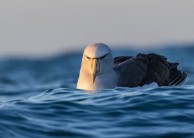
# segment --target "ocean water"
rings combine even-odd
[[[0,138],[193,138],[194,136],[194,48],[192,45],[190,47],[168,48],[149,50],[135,50],[120,48],[113,50],[113,56],[126,55],[135,55],[140,52],[148,53],[153,52],[164,55],[172,62],[181,62],[179,68],[188,73],[188,78],[181,86],[171,87],[154,87],[120,88],[98,91],[91,93],[81,90],[76,90],[76,84],[79,72],[82,53],[67,53],[47,58],[37,59],[17,58],[0,58]]]

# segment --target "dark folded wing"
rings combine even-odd
[[[118,77],[117,86],[124,87],[131,87],[140,86],[141,84],[141,83],[145,77],[147,72],[148,60],[147,56],[143,54],[140,54],[135,57],[118,57],[114,59],[115,63],[114,65],[114,69],[118,75]]]
[[[180,85],[185,80],[187,76],[186,73],[179,71],[177,68],[178,63],[172,63],[168,62],[166,58],[163,56],[156,54],[147,54],[149,55],[141,54],[136,55],[138,56],[132,57],[125,56],[121,57],[118,57],[114,58],[114,68],[118,75],[118,80],[117,85],[123,87],[131,87],[140,86],[154,82],[156,82],[159,86]]]
[[[148,54],[149,64],[147,70],[147,74],[143,81],[142,80],[142,84],[148,84],[153,82],[157,82],[159,86],[163,86],[178,85],[182,84],[186,78],[186,73],[182,72],[177,69],[177,67],[179,63],[172,63],[168,62],[166,57],[156,54],[155,54],[151,53],[153,54]]]
[[[170,63],[171,67],[170,77],[169,78],[168,83],[169,87],[171,85],[179,85],[183,83],[187,77],[187,74],[184,72],[179,71],[177,68],[177,65],[179,64],[174,63]]]

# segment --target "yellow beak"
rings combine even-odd
[[[93,57],[91,65],[92,77],[92,83],[94,84],[96,77],[97,73],[97,69],[98,59],[94,58]]]

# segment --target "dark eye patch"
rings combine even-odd
[[[107,55],[106,53],[104,56],[100,57],[100,59],[104,59]]]
[[[104,56],[97,58],[100,59],[104,59],[107,55],[106,53]],[[85,57],[89,60],[94,58],[91,58],[87,56]]]
[[[91,59],[91,58],[87,56],[86,55],[87,59]]]

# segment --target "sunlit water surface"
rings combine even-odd
[[[162,138],[166,137],[171,138],[194,137],[194,69],[194,48],[189,47],[187,48],[174,48],[158,49],[150,51],[117,49],[113,50],[113,56],[126,55],[135,55],[139,52],[154,52],[165,55],[171,61],[176,61],[181,63],[180,68],[188,73],[188,77],[186,81],[183,85],[175,87],[162,87],[158,88],[154,87],[134,88],[119,88],[94,92],[90,93],[76,89],[76,82],[78,77],[81,58],[81,53],[70,53],[44,59],[35,60],[22,58],[1,58],[0,63],[0,138],[66,138],[125,138]]]

